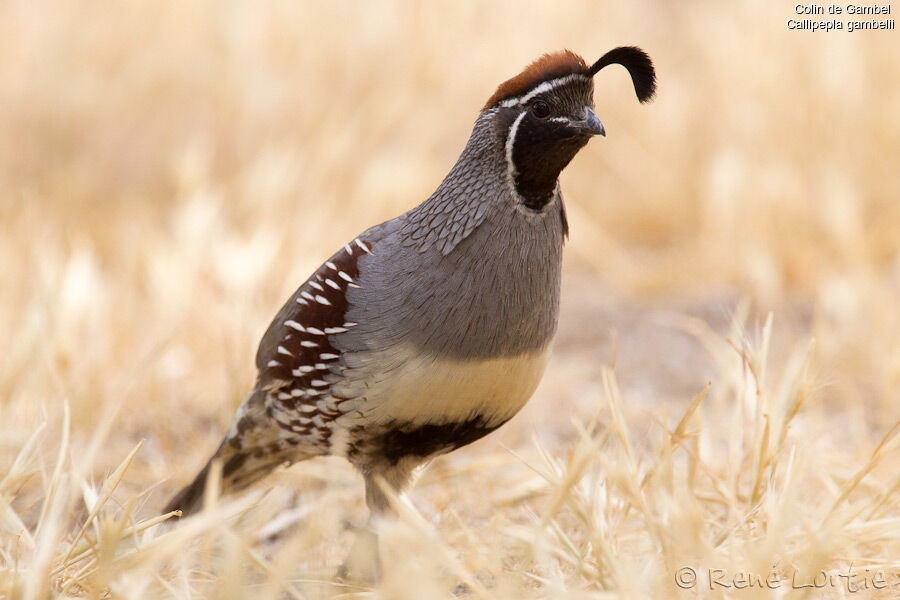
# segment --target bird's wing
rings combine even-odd
[[[359,237],[343,247],[318,268],[295,292],[271,322],[260,343],[256,357],[256,365],[259,371],[259,388],[270,389],[279,387],[277,381],[301,383],[314,378],[311,374],[316,369],[303,368],[333,361],[339,357],[339,351],[331,344],[331,336],[345,332],[357,324],[344,320],[348,309],[347,290],[358,286],[358,259],[364,254],[372,252],[368,244]]]
[[[341,415],[340,404],[345,399],[333,397],[330,387],[341,378],[341,352],[334,344],[334,336],[347,332],[357,324],[345,319],[349,306],[346,291],[358,286],[358,259],[372,251],[363,234],[346,245],[316,270],[280,310],[262,338],[256,358],[259,373],[256,388],[267,393],[267,414],[276,420],[280,426],[301,436],[330,437],[328,423]]]

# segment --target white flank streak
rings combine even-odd
[[[365,252],[371,255],[372,253],[368,247],[360,240],[357,238],[354,242]]]
[[[330,261],[328,261],[325,263],[327,267],[333,270],[337,270],[337,269],[336,265],[332,262]]]
[[[323,331],[317,328],[312,327],[308,327],[307,330],[308,332],[313,334],[316,335],[324,335]]]
[[[306,331],[304,327],[300,324],[297,322],[293,320],[287,320],[284,324],[289,327],[301,332],[305,332]]]
[[[353,254],[352,251],[351,246],[350,248],[349,244],[345,244],[345,247],[344,247],[347,253],[351,255]]]
[[[339,358],[339,356],[335,354],[331,353],[323,353],[321,354],[320,354],[319,358],[323,360],[331,360]]]
[[[324,296],[318,295],[316,295],[315,298],[316,301],[321,304],[330,306],[331,302],[327,300]]]
[[[277,352],[281,354],[284,354],[289,356],[293,356],[293,354],[283,346],[279,345],[277,348]]]
[[[267,367],[277,367],[281,366],[281,363],[275,360],[271,360],[267,363]]]
[[[329,278],[326,278],[325,281],[326,285],[327,285],[333,288],[333,289],[340,290],[340,289],[339,285]]]
[[[352,327],[358,325],[358,323],[354,322],[350,322],[348,321],[343,324],[344,327]]]
[[[341,278],[348,282],[353,282],[353,279],[343,271],[339,271],[338,274]]]
[[[326,370],[329,368],[323,363],[315,363],[315,368],[319,370]]]
[[[314,405],[305,404],[300,407],[300,412],[303,413],[314,413],[318,410],[316,406]]]
[[[278,395],[278,399],[282,400],[286,400],[291,399],[291,395],[288,393],[283,392],[279,392]]]
[[[323,380],[315,379],[310,382],[312,386],[319,387],[324,387],[329,385],[328,382],[327,382]]]
[[[324,290],[323,286],[316,282],[310,282],[310,285],[316,289],[320,291],[324,291]]]
[[[318,347],[317,343],[305,340],[301,342],[301,346],[310,348],[314,347]]]
[[[303,291],[302,293],[301,291],[301,296],[311,301],[315,299],[314,298],[309,292]]]
[[[295,377],[299,377],[310,372],[314,370],[314,367],[309,366],[305,365],[293,370],[292,373]]]
[[[348,329],[343,327],[331,327],[329,328],[325,328],[324,333],[327,334],[333,334],[342,333],[348,331]]]
[[[508,107],[524,104],[534,97],[551,90],[557,87],[565,85],[577,79],[588,79],[585,75],[575,73],[542,83],[523,96],[510,98],[501,102],[499,106]]]
[[[362,287],[354,283],[348,283],[348,287],[357,288],[359,288]]]
[[[291,396],[295,397],[299,397],[303,395],[304,394],[304,390],[299,388],[293,388],[291,392]]]
[[[305,299],[301,298],[297,298],[296,302],[299,304],[304,305],[308,305],[308,301]]]

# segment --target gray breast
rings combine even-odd
[[[463,360],[514,356],[546,348],[555,332],[558,318],[563,231],[562,200],[558,195],[540,214],[519,207],[513,198],[504,193],[503,197],[482,198],[483,220],[446,255],[435,248],[421,250],[404,242],[404,221],[410,214],[389,223],[372,255],[360,259],[359,287],[350,291],[347,319],[360,324],[351,333],[342,335],[341,344],[348,350],[381,350],[401,344],[411,344],[424,352]]]

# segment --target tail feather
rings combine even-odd
[[[238,491],[259,480],[281,464],[295,462],[310,457],[301,451],[284,437],[286,432],[267,416],[265,406],[266,390],[255,388],[240,408],[229,432],[212,457],[191,483],[174,496],[167,505],[164,512],[181,511],[181,517],[190,515],[201,508],[212,465],[217,462],[221,464],[221,493],[224,495]]]
[[[205,489],[211,465],[211,460],[199,473],[192,482],[192,483],[180,490],[169,502],[163,510],[163,515],[175,511],[181,511],[181,517],[185,517],[195,512],[199,508]]]
[[[212,466],[215,461],[222,461],[221,488],[222,495],[233,493],[245,488],[262,478],[280,465],[291,461],[281,452],[264,454],[258,451],[243,449],[232,449],[227,443],[223,443],[217,451],[191,483],[178,492],[169,502],[163,512],[181,511],[181,517],[186,517],[201,509]]]

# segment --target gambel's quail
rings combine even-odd
[[[263,337],[256,356],[257,380],[212,459],[193,481],[172,499],[165,511],[180,510],[185,516],[199,507],[212,463],[221,463],[221,490],[226,493],[244,488],[277,467],[329,453],[344,456],[363,473],[370,512],[375,516],[390,509],[385,489],[402,490],[417,465],[474,441],[499,428],[522,408],[542,377],[558,321],[562,249],[569,230],[558,178],[561,171],[592,136],[606,134],[593,108],[593,75],[609,64],[620,64],[629,71],[639,101],[646,102],[655,94],[655,72],[649,56],[637,47],[618,47],[590,65],[570,50],[544,55],[498,88],[479,113],[472,134],[453,168],[429,199],[400,216],[366,230],[326,260],[281,308]]]

